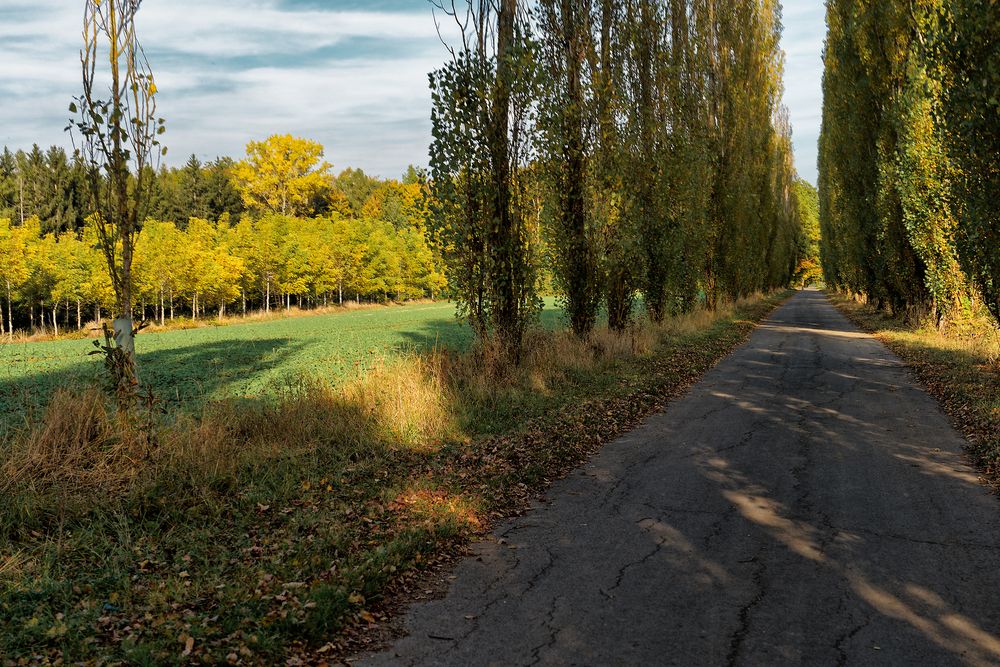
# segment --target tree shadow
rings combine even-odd
[[[466,642],[494,644],[498,661],[520,662],[532,645],[557,646],[559,662],[642,664],[651,660],[650,647],[667,648],[686,664],[1000,664],[1000,571],[995,566],[1000,550],[1000,508],[962,456],[962,439],[950,429],[931,399],[908,380],[908,370],[876,341],[860,333],[830,308],[813,319],[796,317],[795,301],[790,309],[777,312],[733,359],[716,366],[687,396],[604,450],[602,456],[551,490],[556,501],[501,530],[506,541],[485,543],[471,568],[510,568],[508,552],[515,548],[519,562],[541,564],[511,571],[506,606]],[[525,629],[525,636],[502,646],[489,635],[504,623],[534,616],[548,608],[548,627]],[[670,641],[608,642],[609,637],[659,637],[667,628]],[[539,580],[536,573],[548,563],[562,563],[549,579]],[[455,651],[457,664],[468,655]]]
[[[138,353],[140,376],[144,386],[152,389],[154,395],[166,410],[196,411],[209,400],[260,392],[279,380],[266,381],[261,378],[277,371],[304,344],[289,338],[247,338],[243,339],[207,342],[166,349]],[[0,378],[0,425],[15,426],[19,423],[30,423],[45,407],[53,393],[59,388],[80,389],[102,385],[103,369],[100,356],[86,356],[81,345],[81,361],[57,370],[45,371],[12,379]],[[297,378],[290,372],[286,382],[291,383]]]

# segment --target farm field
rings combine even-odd
[[[453,302],[383,307],[224,326],[142,334],[136,339],[142,379],[167,406],[192,409],[211,399],[270,396],[309,376],[335,380],[351,375],[374,361],[401,353],[431,349],[436,347],[463,351],[472,341],[472,330],[457,321]],[[98,381],[101,368],[99,358],[87,354],[94,350],[92,340],[66,340],[62,341],[0,344],[0,423],[10,424],[19,414],[40,408],[57,387],[78,386]],[[550,298],[542,315],[543,326],[555,327],[562,316]]]

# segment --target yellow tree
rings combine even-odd
[[[136,278],[139,289],[145,300],[158,306],[158,318],[162,326],[166,317],[167,304],[169,306],[170,318],[173,319],[174,294],[178,289],[177,283],[180,272],[177,259],[182,255],[182,249],[185,243],[184,235],[173,222],[167,222],[150,219],[145,222],[143,234],[140,238],[136,248]]]
[[[29,240],[38,236],[37,220],[27,222],[21,226],[12,226],[9,219],[0,219],[0,286],[3,290],[6,298],[7,316],[7,332],[9,336],[13,336],[13,310],[12,305],[13,295],[29,277]],[[3,332],[3,317],[0,311],[0,333]]]
[[[246,146],[247,157],[234,166],[232,175],[245,205],[250,209],[258,212],[297,216],[307,216],[314,212],[317,200],[331,185],[330,164],[323,160],[323,146],[317,142],[288,135],[274,135],[263,141],[251,141]]]

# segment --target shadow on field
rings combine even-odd
[[[302,343],[289,338],[276,338],[211,342],[143,353],[139,339],[139,371],[143,383],[152,387],[155,396],[168,408],[197,409],[207,400],[224,396],[229,392],[244,393],[236,390],[253,382],[256,376],[278,369],[290,356],[303,347]],[[84,356],[91,348],[81,345],[81,362],[60,370],[37,373],[26,378],[8,379],[0,377],[0,424],[15,425],[23,422],[46,405],[53,392],[59,388],[84,388],[102,382],[101,356]]]

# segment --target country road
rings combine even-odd
[[[445,598],[414,604],[405,620],[406,635],[382,653],[361,657],[362,665],[1000,665],[1000,504],[963,460],[961,437],[951,428],[932,399],[914,385],[902,363],[875,339],[859,332],[817,291],[802,291],[774,313],[750,339],[663,412],[602,450],[591,462],[553,486],[540,506],[500,527],[457,567]]]

